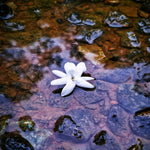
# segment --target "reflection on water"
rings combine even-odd
[[[86,0],[82,1],[64,0],[47,0],[43,1],[39,0],[21,2],[23,1],[2,0],[0,3],[0,101],[0,145],[2,150],[7,149],[56,150],[60,149],[65,150],[77,149],[90,150],[97,150],[101,149],[106,150],[149,150],[150,144],[150,49],[150,11],[150,2],[147,0],[129,0],[125,1],[117,0]],[[64,63],[71,62],[77,64],[82,61],[86,63],[87,70],[83,75],[95,77],[95,80],[90,82],[97,88],[92,90],[76,87],[73,93],[65,97],[60,95],[63,86],[51,86],[50,82],[57,78],[52,74],[52,70],[56,69],[64,72]]]

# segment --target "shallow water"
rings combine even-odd
[[[54,1],[48,0],[43,1],[39,0],[32,1],[28,0],[24,2],[7,0],[3,3],[1,0],[0,5],[4,12],[0,11],[0,110],[0,140],[1,149],[24,149],[47,150],[97,150],[101,149],[106,150],[150,150],[150,48],[150,22],[149,18],[150,14],[149,9],[145,8],[150,6],[150,2],[137,2],[130,0],[123,1],[115,0],[99,0],[98,2],[87,0],[83,1],[59,0]],[[57,78],[51,71],[55,69],[60,70],[64,72],[64,63],[69,62],[77,63],[84,61],[88,70],[82,75],[95,77],[95,80],[89,82],[95,86],[94,90],[76,87],[72,93],[65,97],[60,95],[63,86],[51,86],[51,81]]]

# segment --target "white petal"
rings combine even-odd
[[[78,74],[76,75],[80,77],[82,74],[82,73],[86,71],[86,67],[84,62],[81,62],[77,64],[76,69],[78,73]]]
[[[65,96],[71,93],[74,89],[76,84],[71,80],[68,82],[67,83],[63,89],[61,93],[61,96]]]
[[[56,79],[51,81],[51,85],[63,85],[67,83],[68,79],[69,78],[59,78],[61,79]]]
[[[94,80],[94,78],[92,77],[83,77],[85,76],[81,77],[83,79],[89,81],[90,80]]]
[[[66,64],[65,62],[64,68],[67,74],[73,74],[75,71],[76,67],[74,63],[67,62]]]
[[[52,73],[59,77],[65,77],[67,75],[63,72],[58,70],[52,70]]]
[[[83,77],[79,77],[75,79],[75,83],[79,86],[85,88],[94,88],[94,86],[90,83],[86,81],[83,79],[81,78]]]

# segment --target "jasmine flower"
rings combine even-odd
[[[52,70],[53,74],[54,74],[59,77],[61,78],[57,79],[56,79],[52,81],[51,80],[51,85],[65,85],[63,89],[62,88],[61,96],[65,96],[71,93],[74,89],[76,85],[80,87],[87,88],[94,88],[94,86],[90,83],[86,81],[91,80],[95,79],[91,77],[81,76],[83,72],[87,71],[86,70],[86,67],[84,62],[82,62],[78,63],[75,67],[75,64],[70,62],[66,62],[68,63],[65,63],[64,68],[66,73],[63,72],[58,70]]]

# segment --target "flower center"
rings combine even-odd
[[[71,79],[74,81],[74,77],[72,75]]]

